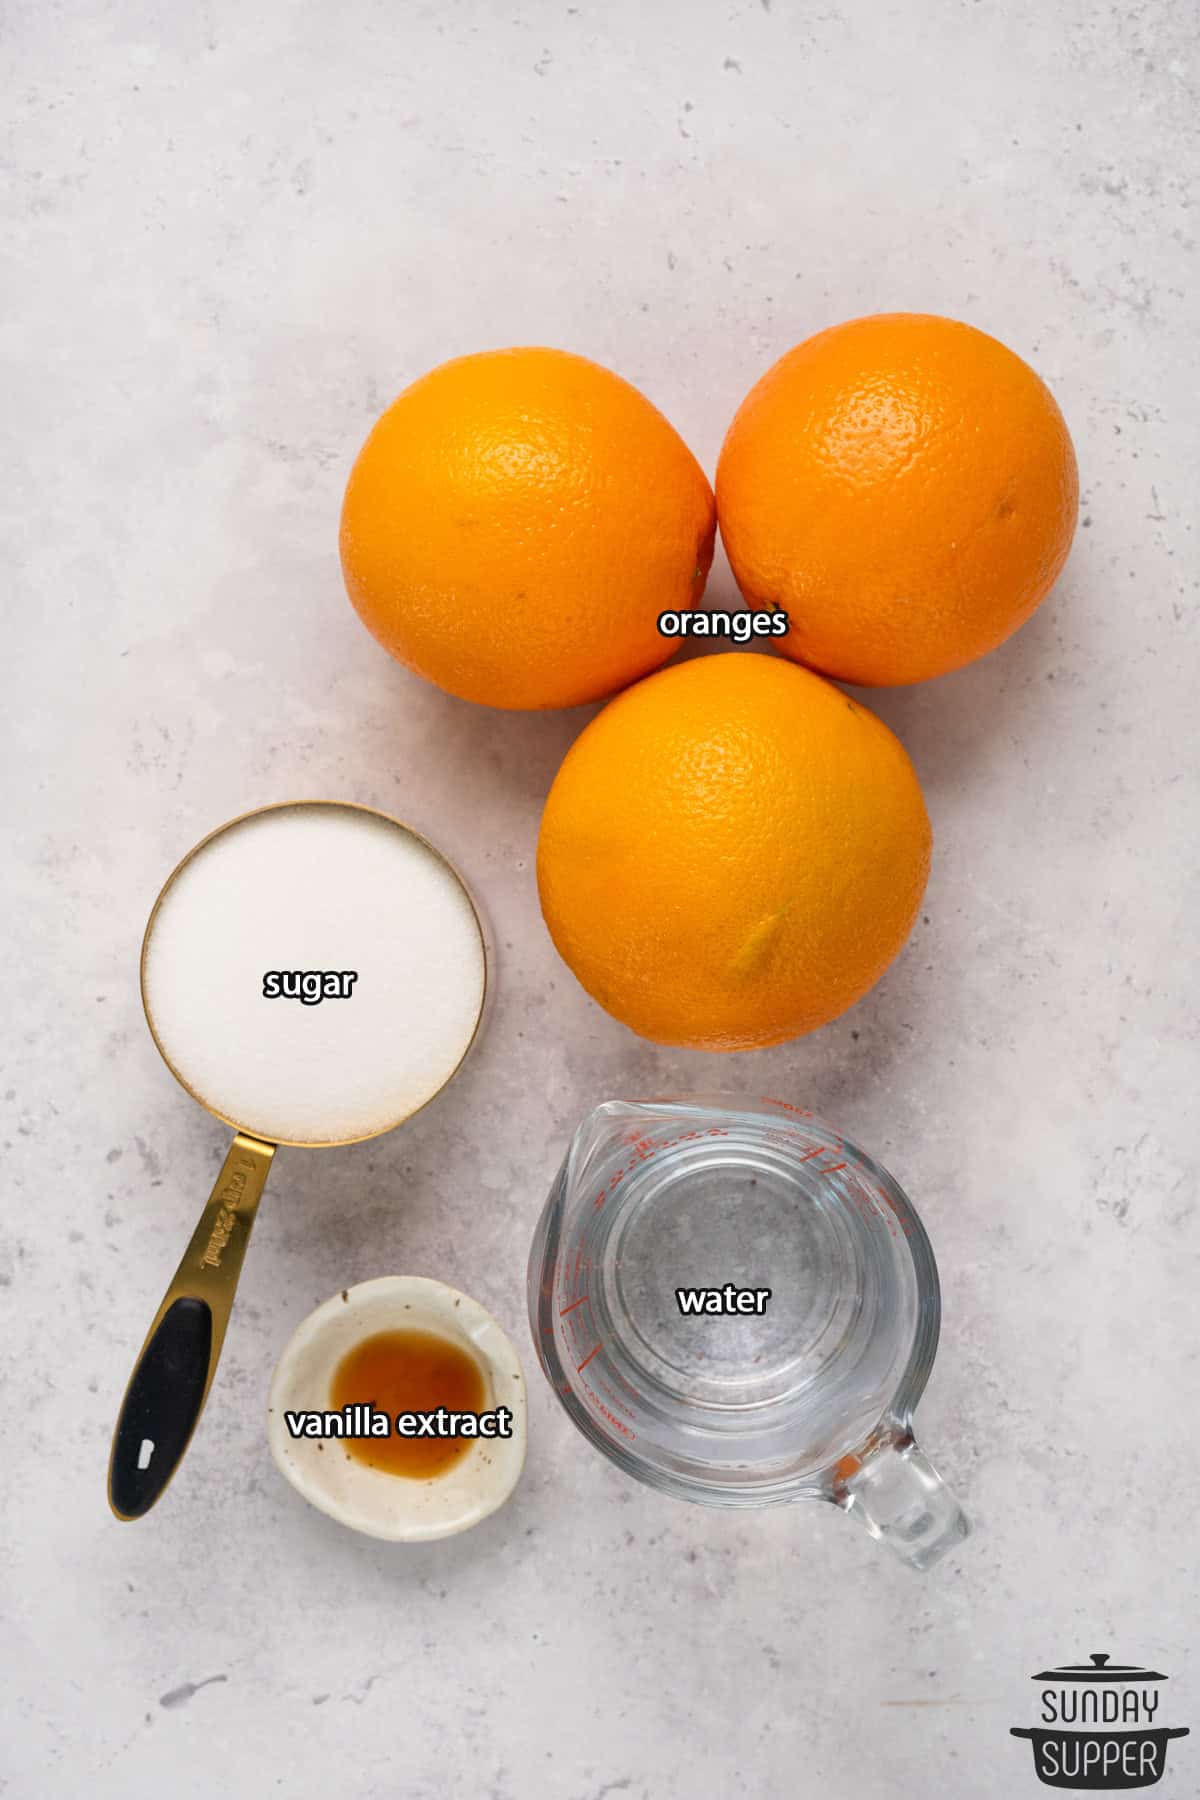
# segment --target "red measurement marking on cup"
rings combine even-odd
[[[567,1306],[561,1309],[559,1314],[560,1318],[565,1316],[587,1301],[588,1295],[584,1294]]]
[[[881,1186],[876,1186],[873,1191],[890,1216],[892,1222],[888,1227],[895,1236],[895,1225],[899,1226],[901,1231],[906,1238],[911,1235],[909,1222],[901,1218],[891,1198]]]
[[[602,1347],[602,1343],[598,1343],[583,1361],[577,1367],[577,1373],[581,1373],[598,1353]]]
[[[587,1382],[581,1382],[580,1385],[591,1407],[628,1441],[636,1441],[637,1434],[635,1430],[616,1417],[600,1398],[592,1387]]]
[[[831,1166],[819,1172],[828,1175],[845,1170],[848,1165],[843,1162]]]

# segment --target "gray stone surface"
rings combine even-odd
[[[1195,1519],[1198,1234],[1195,1179],[1197,878],[1194,296],[1195,18],[1185,6],[754,1],[719,5],[171,5],[72,1],[9,8],[5,25],[3,526],[8,576],[4,729],[6,968],[4,1609],[3,1793],[18,1800],[342,1794],[391,1800],[650,1800],[1030,1794],[1031,1671],[1099,1648],[1170,1671],[1169,1722],[1200,1726]],[[946,311],[987,327],[1037,364],[1061,400],[1080,451],[1084,527],[1056,595],[1009,646],[963,674],[872,700],[911,749],[938,837],[925,913],[901,962],[847,1019],[792,1047],[727,1063],[642,1046],[591,1004],[556,959],[538,917],[531,867],[540,800],[586,714],[508,717],[449,700],[389,662],[344,603],[335,551],[337,507],[350,459],[377,410],[412,377],[452,353],[532,339],[575,348],[619,369],[663,407],[709,467],[746,387],[787,346],[833,320],[895,306]],[[923,1210],[940,1255],[946,1301],[942,1354],[918,1422],[978,1524],[970,1545],[922,1582],[829,1509],[709,1514],[638,1489],[587,1450],[536,1375],[522,1310],[525,1246],[567,1132],[594,1099],[717,1084],[785,1092],[827,1114],[889,1163]],[[107,1442],[128,1366],[221,1157],[225,1133],[171,1083],[142,1024],[135,967],[145,913],[171,863],[216,822],[259,803],[305,794],[349,796],[411,817],[460,859],[490,908],[501,955],[492,1029],[459,1084],[408,1130],[353,1150],[279,1154],[211,1405],[176,1488],[144,1524],[119,1527],[103,1504]],[[411,1550],[357,1540],[303,1505],[268,1461],[262,1407],[275,1356],[298,1319],[339,1285],[391,1270],[435,1274],[478,1295],[515,1334],[533,1378],[530,1463],[513,1504],[464,1539]],[[1173,1746],[1171,1794],[1199,1793],[1196,1735]]]

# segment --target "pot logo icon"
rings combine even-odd
[[[1158,1718],[1164,1674],[1132,1665],[1111,1664],[1108,1653],[1093,1653],[1088,1664],[1068,1665],[1038,1673],[1031,1678],[1042,1686],[1037,1727],[1012,1727],[1011,1735],[1031,1740],[1037,1777],[1048,1786],[1078,1790],[1131,1789],[1157,1784],[1164,1772],[1168,1741],[1188,1735],[1189,1727],[1167,1727]]]

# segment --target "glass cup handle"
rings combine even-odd
[[[907,1564],[922,1573],[970,1533],[970,1524],[959,1504],[908,1431],[901,1431],[873,1444],[857,1456],[845,1457],[836,1472],[833,1499],[843,1510],[859,1520],[872,1537],[888,1545]]]

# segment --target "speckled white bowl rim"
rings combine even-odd
[[[268,1395],[267,1439],[275,1464],[294,1488],[315,1507],[352,1530],[387,1541],[430,1541],[469,1529],[499,1508],[510,1497],[524,1465],[527,1436],[526,1383],[515,1348],[495,1319],[478,1302],[437,1280],[414,1276],[383,1276],[340,1291],[303,1319],[278,1359]],[[338,1363],[351,1346],[378,1332],[405,1328],[432,1330],[462,1344],[479,1362],[488,1383],[487,1409],[504,1404],[513,1414],[512,1438],[480,1439],[445,1473],[426,1481],[378,1471],[350,1456],[341,1440],[292,1439],[284,1417],[285,1411],[330,1409],[329,1385]]]

